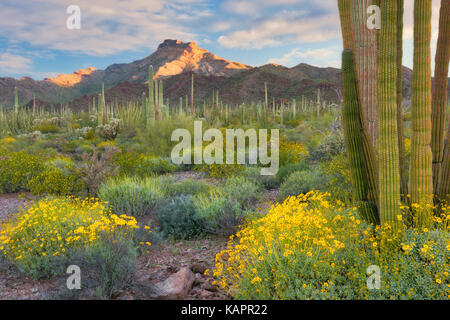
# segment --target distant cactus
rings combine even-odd
[[[153,66],[150,66],[149,68],[148,87],[148,91],[147,110],[147,122],[148,122],[155,119],[155,110],[154,89],[154,84],[153,80],[154,76],[154,71]]]
[[[18,113],[19,109],[18,94],[18,89],[16,86],[14,89],[14,108],[16,113]]]

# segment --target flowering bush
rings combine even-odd
[[[343,204],[332,205],[327,194],[311,192],[307,194],[289,198],[283,203],[272,207],[267,215],[251,222],[231,238],[227,248],[216,256],[216,264],[212,274],[218,280],[214,281],[239,299],[450,299],[449,267],[450,236],[448,230],[449,214],[437,222],[436,229],[425,232],[411,229],[398,233],[393,233],[389,227],[373,227],[362,222],[357,215],[356,208],[345,208]],[[367,284],[368,278],[367,271],[369,266],[376,266],[380,268],[381,278],[381,286],[374,290],[369,289]]]
[[[27,204],[13,220],[3,225],[0,231],[0,254],[17,265],[20,270],[34,277],[41,277],[61,273],[61,264],[55,265],[55,261],[60,261],[65,257],[69,256],[72,250],[92,246],[105,234],[110,235],[118,232],[125,237],[131,237],[133,229],[138,228],[135,218],[124,215],[118,216],[111,213],[103,202],[89,198],[83,200],[74,198],[48,198]]]
[[[300,162],[308,156],[308,151],[303,144],[283,139],[280,139],[279,148],[279,162],[280,166],[290,163],[296,163]]]
[[[39,174],[32,178],[27,185],[28,189],[34,194],[40,195],[44,194],[55,195],[66,195],[79,193],[83,190],[84,186],[76,172],[76,164],[71,159],[62,157],[51,160],[45,163],[44,170]]]

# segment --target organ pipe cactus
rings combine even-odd
[[[397,115],[398,137],[399,159],[400,181],[400,191],[403,202],[408,203],[408,179],[406,167],[406,155],[404,139],[404,124],[402,102],[403,98],[402,85],[402,70],[403,66],[402,62],[403,54],[403,43],[402,39],[403,33],[404,0],[398,0],[398,11],[397,34],[397,98]]]
[[[377,144],[379,171],[379,183],[380,189],[379,206],[381,222],[397,228],[400,211],[400,182],[398,141],[396,87],[397,83],[397,34],[398,12],[398,5],[397,1],[381,1],[381,18],[382,24],[379,36],[378,49],[377,95],[378,105],[378,140]]]
[[[361,185],[363,189],[359,191],[361,195],[355,199],[359,202],[360,214],[370,222],[379,221],[379,214],[377,208],[379,194],[378,189],[378,182],[377,178],[378,172],[375,154],[373,147],[370,140],[364,113],[360,98],[361,90],[358,90],[358,77],[359,73],[354,70],[353,75],[355,80],[357,104],[356,105],[357,116],[352,115],[351,119],[345,119],[350,115],[343,111],[343,123],[356,122],[357,130],[348,130],[346,134],[351,134],[345,139],[349,142],[355,139],[359,142],[360,151],[349,154],[349,157],[360,157],[357,159],[349,160],[359,164],[359,166],[352,166],[352,171],[360,170],[362,172],[352,172],[354,188],[359,188]],[[353,36],[351,12],[351,0],[339,0],[338,3],[339,8],[344,49],[354,51],[355,46]],[[356,67],[357,62],[353,57],[352,59]],[[358,138],[353,136],[358,134]],[[347,81],[344,86],[348,84]]]
[[[433,155],[433,178],[434,190],[438,197],[442,197],[445,195],[440,193],[440,185],[446,183],[442,178],[441,172],[444,156],[444,141],[447,97],[448,76],[450,51],[450,0],[443,0],[441,4],[439,24],[439,31],[436,54],[435,61],[435,73],[434,84],[432,94],[432,139],[431,144]],[[447,139],[447,147],[449,142],[450,135]],[[448,159],[445,165],[449,166]]]
[[[351,175],[353,187],[354,198],[362,218],[371,223],[375,224],[379,224],[379,219],[376,200],[372,198],[369,188],[367,173],[367,164],[364,160],[364,154],[361,130],[361,124],[359,120],[360,114],[360,107],[358,101],[354,63],[353,55],[351,49],[347,49],[343,51],[342,60],[343,93],[344,97],[343,120],[345,137],[351,170]]]
[[[427,205],[432,203],[433,188],[432,175],[431,129],[431,52],[430,48],[431,36],[431,28],[432,0],[415,0],[414,5],[414,55],[412,105],[412,131],[411,148],[410,181],[411,202],[414,203]],[[417,226],[423,226],[430,223],[429,218],[432,215],[426,210],[421,210],[417,213],[416,220]]]
[[[153,80],[154,76],[154,72],[153,65],[149,67],[148,88],[148,95],[147,120],[148,122],[154,119],[155,117],[155,111],[154,90],[154,84]]]

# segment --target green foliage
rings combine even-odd
[[[85,292],[89,290],[95,292],[95,296],[100,299],[111,299],[115,297],[130,285],[131,285],[134,278],[137,254],[137,252],[132,240],[114,236],[108,236],[104,235],[96,244],[85,249],[75,251],[71,256],[70,263],[79,266],[82,271],[81,291]]]
[[[246,167],[244,171],[242,171],[240,175],[250,181],[254,184],[261,188],[267,189],[268,190],[277,188],[279,185],[278,180],[277,182],[276,176],[269,176],[261,175],[261,168],[255,167]]]
[[[320,191],[324,189],[326,182],[326,178],[320,172],[316,171],[305,170],[303,171],[297,171],[291,174],[287,180],[282,184],[280,188],[279,199],[283,200],[290,196],[296,196],[300,194],[305,194],[311,191],[319,190]]]
[[[201,235],[203,232],[203,223],[197,214],[197,210],[192,197],[183,195],[181,196],[177,196],[169,200],[167,204],[158,211],[158,220],[159,220],[162,233],[176,239],[189,239]]]
[[[177,183],[168,183],[165,189],[165,195],[170,196],[191,195],[193,196],[209,192],[211,188],[206,182],[193,179],[187,179]]]
[[[98,194],[99,194],[99,198],[111,205],[113,211],[119,215],[124,214],[130,215],[136,217],[146,216],[161,202],[164,196],[160,181],[156,178],[147,178],[143,179],[126,177],[124,178],[117,178],[108,180],[108,181],[100,186]]]
[[[309,170],[309,166],[304,162],[299,162],[301,163],[288,164],[280,167],[275,177],[277,184],[280,185],[285,182],[290,175],[295,172]]]
[[[0,157],[0,191],[5,192],[15,192],[27,190],[28,182],[41,173],[44,168],[41,157],[22,152],[14,152]]]

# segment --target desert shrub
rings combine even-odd
[[[221,188],[221,191],[224,197],[230,201],[236,202],[243,208],[247,208],[257,199],[259,190],[258,186],[249,180],[244,177],[233,177],[227,180]]]
[[[158,211],[158,219],[160,223],[161,230],[164,235],[172,237],[176,239],[189,239],[202,234],[203,230],[202,225],[203,224],[202,220],[198,217],[196,208],[192,197],[182,195],[170,199],[168,203]]]
[[[27,187],[33,194],[40,195],[44,194],[53,195],[66,195],[79,193],[83,190],[84,186],[76,172],[76,164],[68,158],[63,158],[59,157],[46,163],[41,173],[35,176],[28,182]]]
[[[167,185],[165,192],[167,196],[192,195],[196,195],[209,192],[210,188],[211,188],[206,182],[193,179],[187,179],[176,183],[171,183]]]
[[[304,162],[303,161],[298,163],[287,164],[283,166],[280,167],[275,177],[275,179],[278,185],[280,185],[286,181],[289,176],[295,172],[309,170],[309,166]]]
[[[195,204],[198,212],[198,216],[203,220],[203,227],[206,232],[214,234],[227,235],[232,234],[245,218],[248,210],[257,198],[260,189],[255,184],[243,177],[234,177],[227,180],[223,186],[212,189],[208,194],[201,194],[195,197]]]
[[[332,194],[334,199],[350,203],[352,196],[352,190],[350,168],[346,154],[339,154],[331,159],[331,160],[322,164],[320,170],[322,174],[327,176],[326,188],[328,192]]]
[[[148,214],[160,203],[164,196],[164,194],[159,181],[157,178],[147,178],[143,179],[135,178],[117,178],[108,180],[108,181],[100,186],[98,193],[100,199],[107,202],[111,205],[113,211],[118,214],[125,214],[137,217],[144,216]]]
[[[29,154],[25,152],[14,152],[0,156],[0,191],[5,192],[15,192],[27,190],[27,186],[30,180],[41,173],[44,168],[42,159],[38,156]]]
[[[158,121],[153,121],[147,125],[145,130],[141,131],[139,136],[139,140],[144,147],[145,145],[146,152],[151,155],[166,157],[170,157],[173,147],[178,143],[171,141],[173,131],[180,128],[184,128],[188,130],[193,134],[193,123],[191,119],[187,118],[185,119],[162,119]]]
[[[109,140],[113,140],[116,138],[120,131],[121,127],[121,121],[122,120],[113,118],[114,119],[111,119],[109,123],[104,125],[101,125],[97,127],[97,131],[98,135],[104,139]]]
[[[110,299],[120,294],[123,289],[125,289],[132,284],[134,278],[137,254],[137,251],[132,240],[114,235],[102,235],[99,241],[92,245],[82,250],[75,250],[70,259],[70,264],[79,266],[82,271],[82,277],[81,288],[82,292],[93,292],[97,298],[104,299]]]
[[[145,177],[148,176],[165,174],[173,172],[177,170],[177,166],[173,164],[170,158],[157,158],[145,156],[139,164],[136,169],[136,174],[141,177]]]
[[[338,134],[333,134],[328,136],[310,153],[309,158],[312,161],[329,161],[335,156],[340,154],[345,153],[346,150],[344,138]]]
[[[104,152],[99,155],[98,150],[94,147],[91,155],[89,152],[84,152],[82,156],[82,161],[78,169],[78,173],[80,176],[86,187],[88,194],[95,195],[99,187],[103,182],[117,173],[119,167],[114,162],[115,157],[119,150],[117,147],[112,146],[108,146]]]
[[[41,132],[42,134],[55,133],[59,132],[61,129],[59,125],[51,123],[44,123],[40,125],[37,128],[37,130]]]
[[[0,253],[17,266],[19,270],[35,278],[45,277],[60,274],[64,265],[61,261],[65,260],[71,250],[77,248],[87,248],[94,245],[100,239],[100,235],[117,233],[123,236],[132,236],[132,231],[137,228],[137,223],[134,217],[123,215],[119,216],[111,214],[104,203],[92,199],[60,198],[47,198],[26,205],[12,221],[3,226],[0,230]]]
[[[229,235],[235,232],[237,227],[241,224],[245,217],[245,213],[240,204],[236,201],[225,198],[223,192],[216,190],[207,195],[200,195],[195,198],[195,206],[198,212],[198,217],[200,217],[202,222],[202,229],[207,233],[223,235]]]
[[[289,196],[296,196],[300,194],[304,194],[310,191],[317,190],[323,190],[325,185],[325,180],[324,176],[319,173],[321,172],[313,171],[306,170],[304,171],[299,171],[295,172],[289,176],[285,182],[281,185],[279,195],[279,199],[282,200],[286,199]]]
[[[238,299],[278,300],[283,299],[436,299],[448,300],[449,266],[448,254],[450,239],[447,215],[447,223],[437,223],[435,230],[410,230],[394,232],[388,227],[374,227],[366,224],[359,218],[355,209],[331,203],[328,194],[312,193],[289,198],[271,209],[266,216],[248,223],[230,241],[227,249],[216,255],[216,265],[211,274],[216,278],[216,283]],[[381,279],[380,290],[369,290],[367,283],[369,275],[367,273],[370,266],[380,267]]]
[[[276,179],[276,176],[269,176],[261,175],[261,168],[255,167],[246,167],[244,171],[241,172],[241,176],[244,177],[256,185],[268,190],[278,188],[279,184]]]

